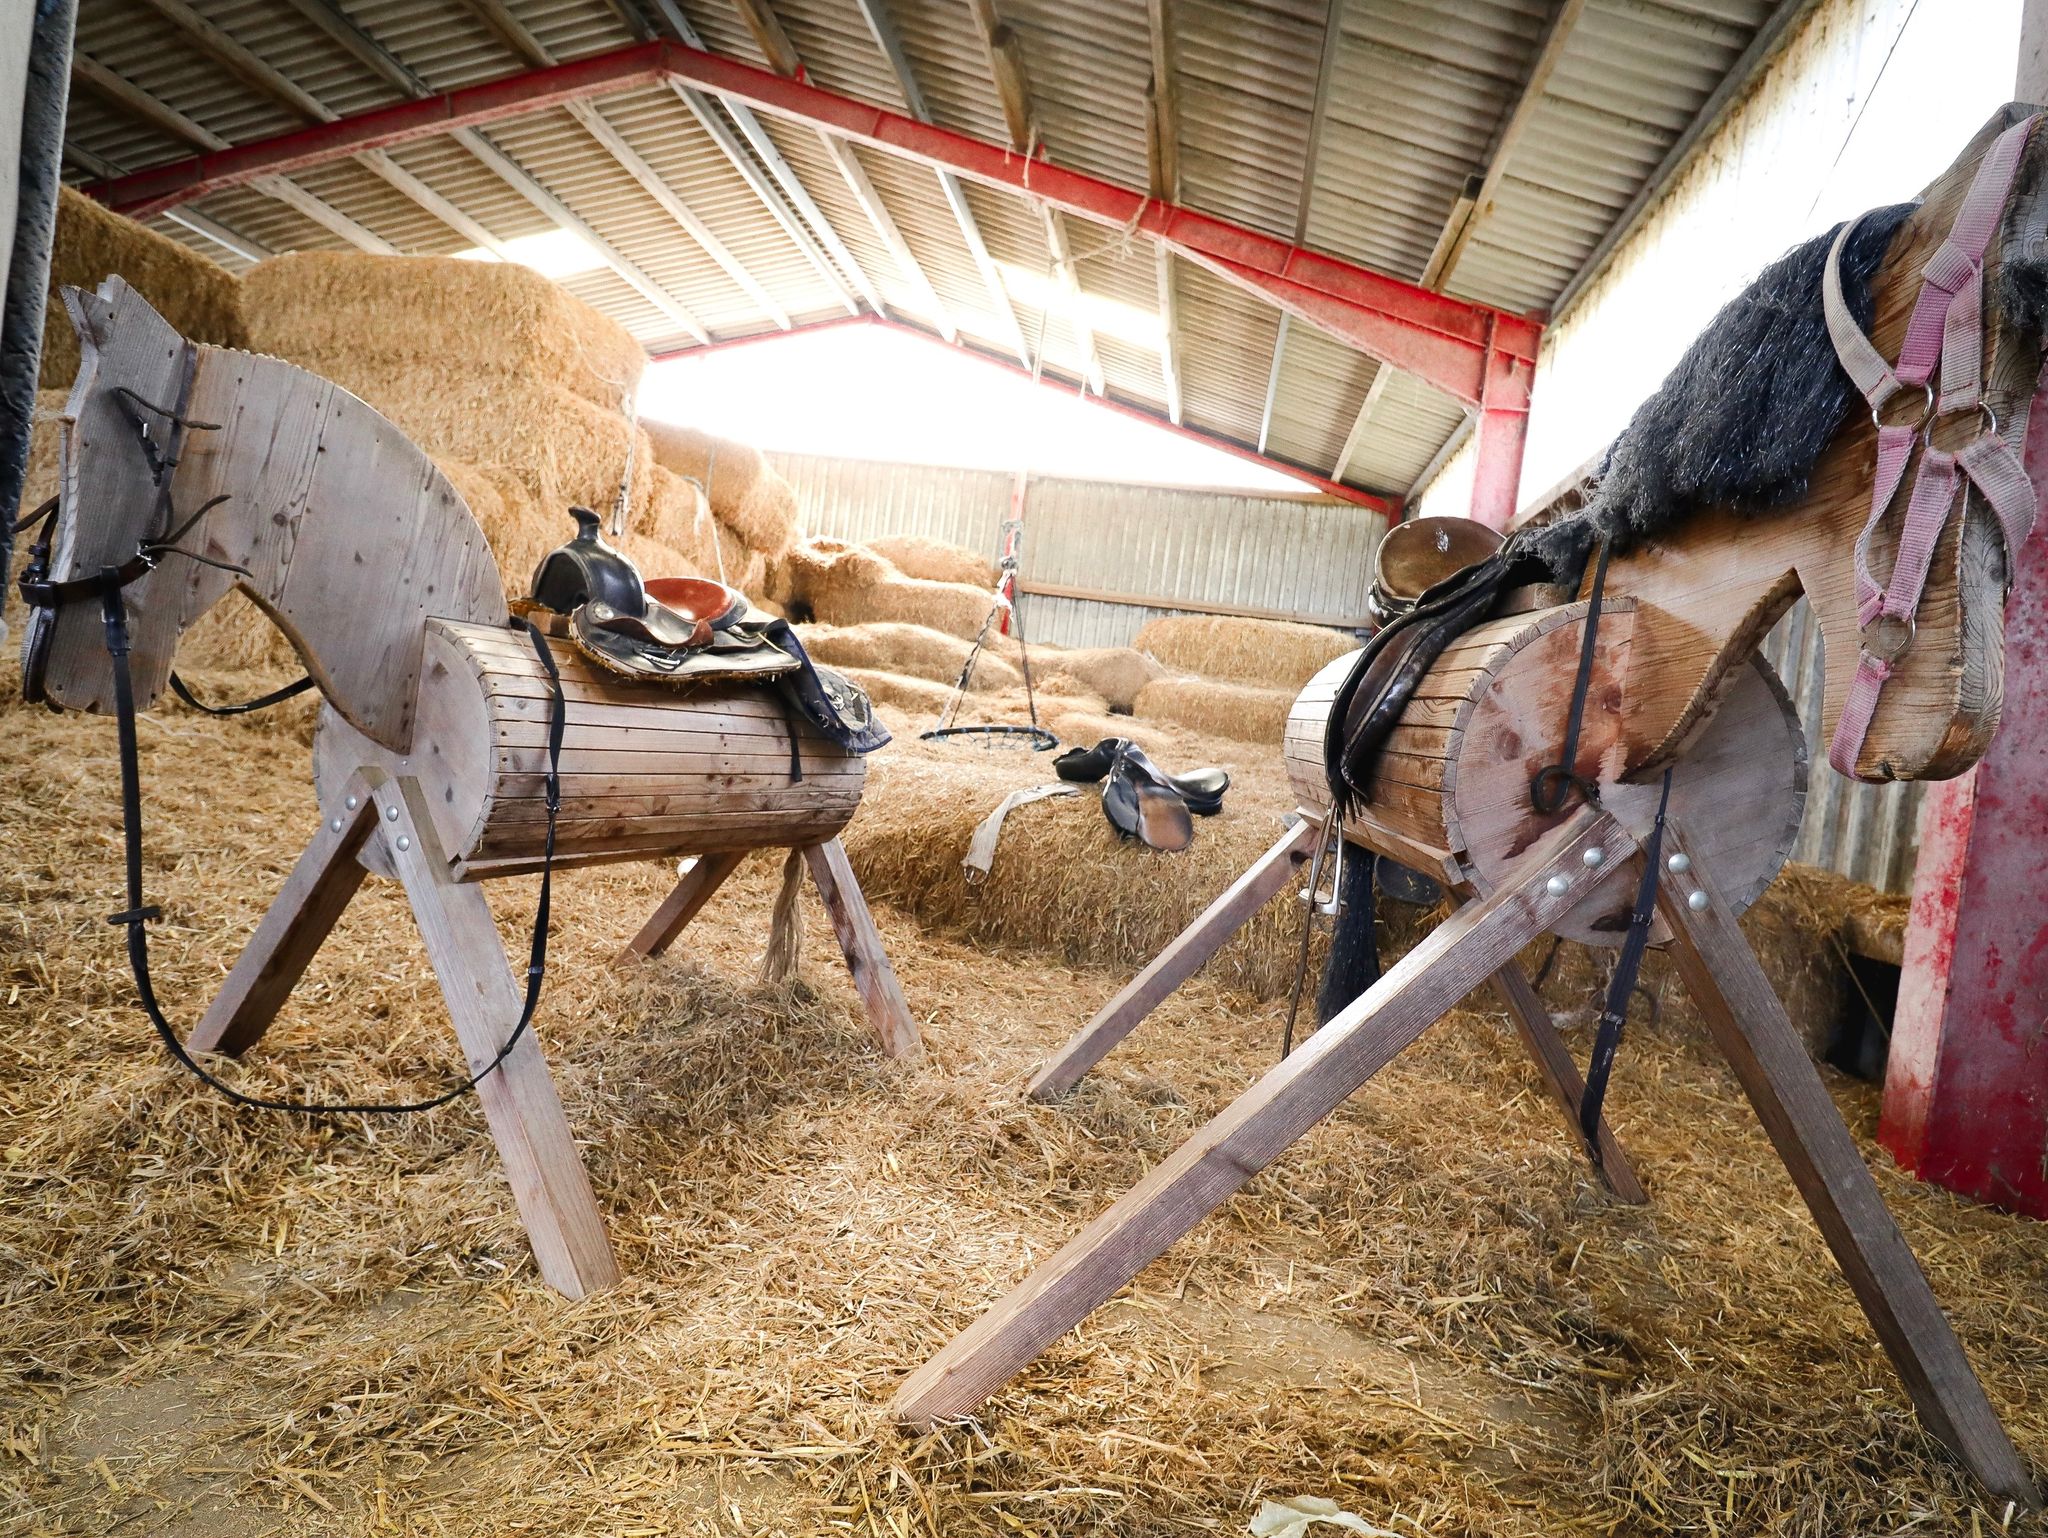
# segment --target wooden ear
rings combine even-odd
[[[105,346],[115,307],[112,298],[65,284],[60,290],[67,312],[83,348],[97,348]]]

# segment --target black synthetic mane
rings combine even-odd
[[[1805,496],[1818,459],[1861,398],[1839,364],[1826,327],[1820,285],[1837,226],[1781,257],[1717,314],[1604,455],[1593,493],[1579,513],[1523,536],[1522,548],[1546,563],[1560,581],[1576,582],[1595,541],[1606,536],[1616,554],[1627,551],[1700,509],[1721,505],[1746,513],[1763,513]],[[1845,244],[1841,266],[1844,298],[1866,334],[1874,316],[1873,280],[1893,236],[1917,205],[1905,203],[1870,211]],[[2034,298],[2048,300],[2048,286],[2037,282]]]

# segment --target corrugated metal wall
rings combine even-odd
[[[1820,632],[1802,598],[1769,634],[1762,649],[1784,683],[1805,726],[1809,756],[1809,788],[1804,820],[1792,857],[1893,892],[1909,891],[1917,844],[1916,824],[1925,785],[1905,782],[1871,786],[1846,779],[1827,765],[1827,744],[1819,737],[1823,682]]]
[[[1024,616],[1031,638],[1062,645],[1128,645],[1144,622],[1162,613],[1247,611],[1348,627],[1362,623],[1372,555],[1386,524],[1379,514],[1321,495],[1281,496],[1031,476],[1025,478]],[[918,534],[992,555],[1018,486],[1014,474],[772,453],[769,460],[796,486],[802,524],[810,533],[858,541],[888,534]]]
[[[1787,248],[1866,207],[1912,195],[2011,93],[2016,9],[2002,5],[1915,6],[1915,0],[1822,0],[1752,92],[1696,157],[1606,269],[1549,328],[1539,369],[1521,492],[1526,503],[1571,473],[1610,441],[1723,303]],[[1798,704],[1812,751],[1811,789],[1796,857],[1897,892],[1910,886],[1921,790],[1911,785],[1866,786],[1846,781],[1829,767],[1817,733],[1821,685],[1819,636],[1802,603],[1773,631],[1765,649]],[[1417,500],[1423,512],[1460,513],[1470,502],[1473,455],[1470,445],[1450,460]],[[1976,46],[1946,46],[1951,9],[1971,11]]]

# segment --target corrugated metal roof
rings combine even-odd
[[[1164,0],[1179,125],[1180,199],[1190,206],[1416,281],[1464,187],[1483,171],[1557,13],[1555,0]],[[1564,288],[1755,35],[1773,0],[1588,0],[1515,144],[1497,193],[1443,285],[1449,293],[1511,309],[1541,308]],[[964,204],[1003,275],[1008,315],[992,293],[931,169],[865,149],[853,151],[923,276],[900,263],[811,127],[763,118],[766,135],[894,316],[1012,357],[1011,317],[1046,375],[1075,382],[1088,371],[1079,333],[1059,299],[1042,215],[1019,193],[968,184]],[[1257,443],[1274,374],[1268,454],[1325,475],[1337,464],[1376,369],[1370,360],[1296,323],[1273,371],[1279,313],[1264,301],[1184,262],[1174,264],[1186,425],[1246,445]],[[1144,5],[995,0],[1021,54],[1036,137],[1050,160],[1139,190],[1149,186],[1147,86],[1154,48]],[[564,110],[550,109],[491,126],[498,147],[720,339],[773,330],[777,319]],[[844,314],[842,296],[672,90],[647,87],[596,101],[598,111],[795,324]],[[81,0],[78,51],[223,142],[242,143],[306,126],[307,112],[246,80],[148,0]],[[1111,229],[1065,221],[1109,394],[1162,415],[1166,409],[1154,254]],[[869,0],[876,22],[895,37],[922,106],[937,124],[1005,144],[1010,134],[985,44],[968,5]],[[270,0],[187,0],[198,14],[334,115],[357,114],[408,94],[290,5]],[[513,73],[533,63],[488,23],[481,0],[351,0],[336,9],[433,92]],[[901,111],[912,105],[859,0],[773,0],[772,11],[812,83]],[[1461,408],[1404,377],[1380,391],[1345,476],[1364,488],[1403,492],[1462,421]],[[447,253],[473,242],[363,165],[345,160],[295,174],[295,185],[403,252]],[[452,139],[427,139],[392,152],[399,164],[500,239],[551,228],[549,217]],[[68,126],[78,176],[181,159],[193,144],[81,82]],[[659,21],[670,0],[503,0],[502,7],[549,59],[566,60],[636,41],[621,11]],[[345,247],[345,236],[251,186],[202,198],[193,210],[272,250]],[[690,345],[680,321],[610,269],[569,284],[658,350]],[[734,0],[683,0],[678,9],[710,49],[756,64],[767,63]],[[151,226],[242,268],[207,238],[159,215]]]

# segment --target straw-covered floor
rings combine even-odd
[[[538,1021],[629,1281],[576,1304],[539,1285],[475,1104],[407,1120],[312,1120],[235,1111],[172,1067],[137,1012],[108,912],[121,905],[112,724],[22,707],[12,666],[0,675],[0,770],[8,787],[0,910],[0,1530],[198,1534],[1233,1534],[1266,1497],[1327,1495],[1380,1530],[1409,1535],[1993,1533],[2001,1522],[1924,1432],[1729,1076],[1673,1012],[1625,1049],[1610,1105],[1656,1204],[1621,1208],[1590,1183],[1498,1014],[1458,1012],[994,1400],[979,1424],[906,1439],[880,1413],[897,1380],[1271,1064],[1282,1003],[1197,978],[1061,1106],[1025,1103],[1027,1074],[1129,975],[1012,943],[986,949],[879,904],[878,919],[929,1047],[919,1064],[881,1061],[814,912],[802,983],[778,992],[752,984],[775,874],[762,858],[689,931],[675,958],[615,971],[610,960],[668,882],[654,865],[569,875],[559,883],[550,982]],[[180,1019],[192,1019],[294,859],[311,817],[302,701],[263,718],[221,723],[165,707],[143,725],[157,983]],[[267,1092],[417,1097],[458,1067],[440,1003],[400,899],[373,881],[275,1030],[232,1076]],[[1879,1178],[2025,1453],[2048,1462],[2048,1279],[2040,1229],[1901,1178],[1880,1155]],[[872,843],[908,816],[902,794],[981,782],[891,747],[875,765]],[[1215,872],[1118,847],[1074,808],[1057,811],[1075,857],[1145,885]],[[1277,768],[1242,760],[1244,815],[1269,817]],[[521,944],[533,883],[495,888],[507,942]],[[1836,1098],[1868,1148],[1875,1095],[1831,1076]],[[1018,814],[996,866],[1030,856],[1036,806]],[[208,673],[194,685],[229,698],[260,680]]]

